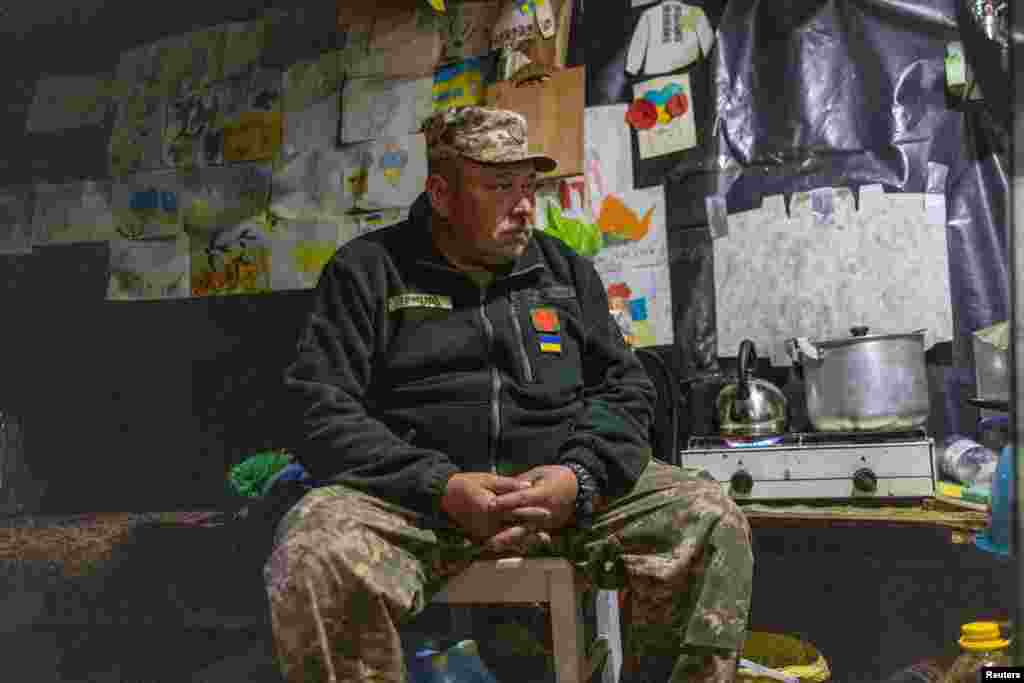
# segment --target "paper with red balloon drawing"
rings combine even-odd
[[[697,145],[697,136],[693,110],[693,97],[688,73],[652,79],[634,86],[634,100],[627,109],[626,123],[636,130],[640,157],[645,159],[687,150]]]

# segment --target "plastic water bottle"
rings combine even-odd
[[[999,459],[998,454],[982,445],[962,435],[952,435],[946,438],[943,449],[939,457],[939,468],[941,473],[966,486],[980,485],[987,486],[991,484]]]

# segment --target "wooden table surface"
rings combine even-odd
[[[988,527],[989,517],[987,512],[962,508],[935,498],[928,498],[916,504],[899,506],[812,504],[748,503],[741,505],[752,528],[795,527],[803,528],[879,526],[894,527],[928,527],[950,530],[952,543],[969,543],[973,534],[983,531]]]

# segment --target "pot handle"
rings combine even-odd
[[[744,339],[740,345],[738,355],[738,367],[737,378],[738,382],[736,395],[739,400],[748,400],[750,396],[749,382],[747,375],[756,366],[757,358],[754,343],[751,339]]]

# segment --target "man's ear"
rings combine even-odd
[[[425,189],[428,195],[433,211],[443,218],[447,219],[450,213],[451,191],[451,186],[445,178],[439,174],[431,174],[427,179]]]

